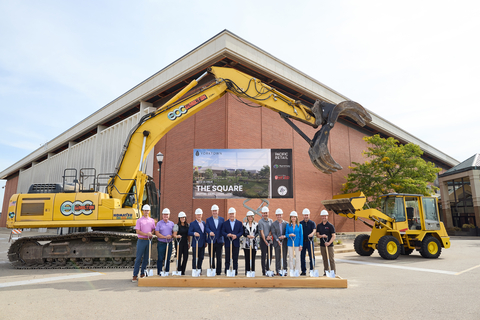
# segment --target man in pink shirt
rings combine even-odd
[[[149,239],[153,238],[152,232],[155,228],[155,221],[149,215],[150,210],[150,206],[147,204],[143,206],[142,211],[143,215],[137,220],[135,229],[138,237],[136,249],[136,258],[134,267],[132,283],[138,281],[138,274],[140,266],[140,262],[142,261],[141,271],[140,276],[142,279],[145,275],[145,271],[149,257]]]

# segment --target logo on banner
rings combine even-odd
[[[288,190],[285,186],[280,186],[277,190],[278,194],[282,196],[285,196],[287,194]]]
[[[73,214],[74,216],[78,216],[82,214],[86,215],[90,215],[93,211],[95,208],[95,206],[92,201],[88,200],[84,201],[85,202],[79,201],[78,200],[73,202],[69,201],[66,201],[61,205],[60,210],[63,215],[68,216]]]

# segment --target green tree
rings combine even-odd
[[[418,145],[411,143],[402,145],[395,139],[391,137],[387,139],[382,138],[378,135],[363,138],[369,145],[368,150],[362,153],[368,159],[363,163],[352,162],[351,173],[346,177],[347,181],[343,186],[342,191],[346,193],[361,191],[366,195],[369,200],[369,207],[379,207],[379,195],[390,193],[404,193],[430,195],[439,188],[432,185],[441,169],[435,167],[433,163],[427,162],[421,158],[423,152]]]
[[[264,165],[260,171],[259,174],[262,178],[269,178],[270,174],[270,166],[266,165]]]
[[[205,172],[205,178],[210,179],[214,178],[213,177],[213,171],[210,169],[206,169]]]
[[[227,177],[229,173],[228,170],[227,171],[226,169],[222,171],[222,177],[225,178]]]

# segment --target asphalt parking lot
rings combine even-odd
[[[2,228],[0,232],[0,319],[83,319],[87,318],[124,319],[157,318],[161,317],[199,319],[258,319],[262,318],[285,319],[319,319],[324,318],[347,319],[480,319],[480,313],[480,238],[452,237],[451,248],[442,251],[440,258],[433,260],[423,259],[417,251],[409,256],[401,256],[395,261],[383,260],[376,252],[370,257],[361,257],[353,252],[337,254],[337,274],[348,281],[348,289],[262,289],[242,288],[238,289],[192,288],[158,288],[140,287],[130,281],[133,269],[111,269],[75,270],[71,269],[29,270],[19,270],[12,268],[7,259],[9,230]],[[322,266],[321,258],[317,258],[317,266]]]

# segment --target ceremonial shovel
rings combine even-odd
[[[268,268],[270,269],[271,261],[270,256],[271,258],[270,251],[270,242],[268,242]],[[269,271],[266,271],[266,276],[268,277],[272,277],[274,276],[274,272],[271,270],[267,270]]]
[[[151,268],[151,253],[152,239],[149,238],[149,259],[148,268],[146,274],[147,278],[149,276],[153,276],[153,270]]]
[[[291,240],[292,238],[292,242],[293,260],[293,270],[290,270],[290,276],[293,277],[299,277],[299,270],[296,269],[296,263],[295,246],[294,242],[296,237],[297,236],[290,236]]]
[[[178,239],[175,239],[176,247],[176,271],[173,271],[172,274],[174,276],[181,276],[182,274],[182,272],[180,271],[178,271],[179,265],[179,261],[178,257],[179,257],[178,247],[178,243],[179,243]]]
[[[326,245],[325,247],[327,258],[329,269],[329,271],[325,271],[326,275],[331,278],[335,278],[335,272],[331,270],[331,267],[329,257],[328,248]],[[324,242],[325,243],[326,243],[324,239],[325,238],[322,238]]]
[[[216,275],[216,269],[214,268],[212,268],[214,263],[213,258],[214,254],[213,249],[214,248],[213,244],[215,237],[216,236],[210,236],[211,243],[210,244],[211,247],[210,248],[210,269],[207,269],[207,277],[215,277]],[[218,257],[217,258],[218,260]]]
[[[313,265],[314,269],[312,270],[310,270],[310,277],[319,277],[318,269],[317,271],[315,268],[316,261],[315,258],[313,242],[313,237],[310,241],[311,247],[311,253],[313,257]]]
[[[287,270],[284,269],[283,262],[283,240],[280,240],[282,241],[278,241],[280,242],[281,256],[280,258],[281,262],[281,270],[279,270],[279,274],[282,276],[286,276],[287,274]]]
[[[198,266],[198,242],[200,238],[200,236],[198,237],[195,236],[196,244],[196,254],[195,267],[197,268]],[[201,272],[201,269],[196,269],[192,269],[192,276],[195,277],[199,277]]]
[[[235,270],[233,270],[233,262],[232,251],[233,241],[231,237],[230,238],[230,267],[228,271],[227,269],[227,277],[235,277]]]
[[[252,249],[253,243],[252,239],[247,239],[249,240],[250,254],[250,271],[247,271],[247,277],[255,277],[255,271],[252,271]]]
[[[168,241],[167,239],[166,246],[165,261],[164,265],[165,271],[161,271],[161,273],[160,273],[162,277],[168,276],[169,274],[170,273],[166,271],[167,269],[167,263],[168,247]]]

